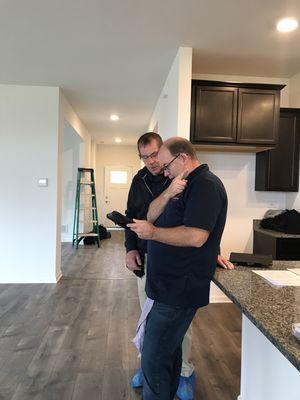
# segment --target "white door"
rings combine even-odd
[[[117,227],[114,223],[106,218],[106,214],[110,212],[115,210],[120,212],[120,213],[124,214],[126,209],[127,204],[127,200],[129,189],[131,184],[133,171],[132,172],[132,167],[122,166],[106,166],[105,169],[105,188],[104,192],[105,210],[105,227]]]

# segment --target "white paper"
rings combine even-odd
[[[300,288],[300,276],[292,272],[285,270],[284,271],[278,270],[265,270],[261,271],[255,270],[251,270],[255,273],[259,275],[265,279],[270,283],[273,285],[278,286],[299,286]]]

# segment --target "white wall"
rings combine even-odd
[[[290,107],[300,108],[300,73],[298,73],[290,79]],[[299,213],[300,211],[300,193],[298,192],[296,193],[287,193],[286,196],[286,207],[289,209],[296,209]]]
[[[93,140],[92,139],[91,146],[91,155],[90,160],[91,168],[94,168],[94,170],[96,169],[96,163],[97,143]],[[93,172],[97,173],[96,172],[96,171]]]
[[[0,283],[37,282],[55,282],[56,236],[56,201],[57,197],[58,133],[58,88],[50,87],[18,86],[12,85],[0,85],[0,167],[2,171],[0,209]],[[48,187],[37,187],[37,178],[48,178]]]
[[[63,134],[65,120],[69,121],[70,125],[76,128],[84,142],[80,149],[80,159],[85,165],[89,165],[91,138],[59,89],[55,87],[0,85],[0,166],[4,172],[2,182],[2,194],[0,202],[0,283],[55,282],[60,276],[61,254],[60,244],[61,230]],[[37,178],[48,178],[48,187],[37,187]]]
[[[266,210],[270,208],[277,208],[281,209],[285,208],[285,193],[279,192],[259,192],[254,190],[255,176],[255,153],[239,153],[197,152],[198,158],[201,163],[207,163],[212,171],[221,179],[226,189],[228,197],[228,208],[227,221],[223,236],[221,245],[222,255],[229,257],[230,252],[252,252],[252,223],[253,219],[261,219]]]
[[[171,67],[165,83],[156,105],[152,116],[150,122],[148,131],[152,131],[157,124],[158,127],[157,132],[165,139],[174,136],[180,136],[189,138],[190,124],[191,81],[192,63],[192,48],[180,47]]]
[[[77,173],[80,162],[80,147],[82,142],[81,138],[67,122],[64,126],[63,139],[62,170],[62,208],[61,227],[65,226],[66,231],[61,230],[61,242],[72,242],[72,236],[74,215],[77,179]]]
[[[92,138],[87,129],[83,124],[64,95],[62,89],[59,92],[59,131],[61,140],[62,140],[65,122],[67,121],[69,125],[73,128],[82,139],[81,151],[80,160],[80,166],[83,167],[93,168],[92,149],[93,141],[92,143]]]
[[[289,83],[290,81],[290,91],[289,89],[290,95],[290,107],[300,107],[300,71],[299,73],[290,78]]]
[[[134,145],[130,146],[116,145],[103,145],[97,144],[96,161],[96,171],[97,175],[96,180],[97,205],[98,209],[99,223],[104,224],[104,214],[105,210],[104,201],[104,189],[105,177],[104,170],[106,166],[131,166],[133,169],[133,176],[141,167],[141,163],[137,151],[137,147]],[[127,193],[126,196],[127,199]]]

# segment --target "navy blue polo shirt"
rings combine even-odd
[[[169,228],[180,226],[194,227],[209,231],[209,238],[201,248],[191,247],[182,247],[170,245],[155,241],[148,240],[148,249],[146,292],[148,297],[154,300],[170,305],[186,307],[202,307],[209,303],[210,282],[215,271],[217,257],[219,252],[220,242],[226,220],[227,208],[227,197],[225,189],[220,179],[211,172],[206,164],[202,164],[188,175],[186,188],[183,193],[169,201],[164,211],[154,223],[156,227]]]

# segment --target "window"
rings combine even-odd
[[[110,171],[110,183],[113,184],[127,184],[127,171]]]

